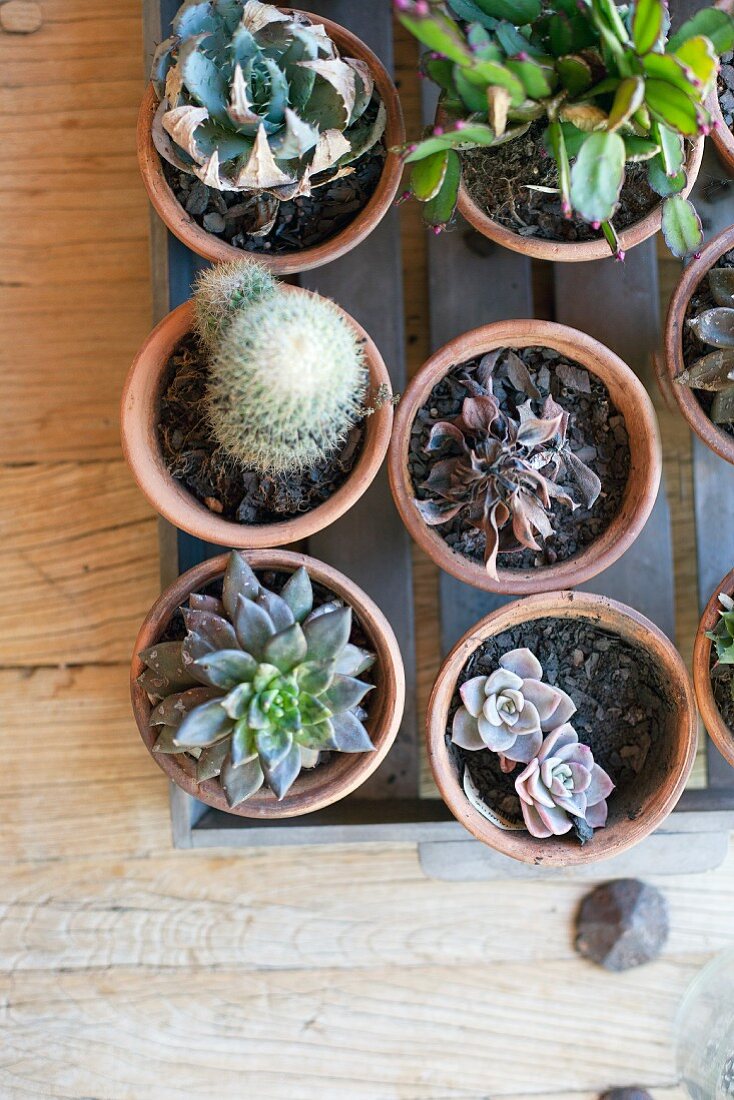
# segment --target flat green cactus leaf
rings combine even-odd
[[[718,57],[709,39],[703,36],[697,36],[690,39],[675,52],[676,57],[701,83],[703,91],[708,91],[713,85],[718,69]]]
[[[283,799],[298,776],[301,768],[301,756],[299,746],[293,741],[287,754],[272,768],[265,766],[264,771],[268,785],[279,801]]]
[[[645,96],[645,84],[642,77],[634,76],[623,79],[618,86],[608,120],[608,129],[615,130],[626,124],[642,104]]]
[[[714,399],[711,412],[711,418],[714,424],[729,424],[734,423],[734,385],[728,389],[717,393]]]
[[[539,99],[549,95],[553,92],[557,84],[557,75],[551,65],[543,64],[532,59],[526,60],[506,60],[505,67],[520,80],[527,96],[533,99]]]
[[[226,79],[213,60],[198,48],[201,38],[198,36],[182,44],[179,50],[179,63],[183,82],[194,100],[209,111],[210,116],[223,122],[227,121],[227,109],[228,87]]]
[[[701,247],[703,240],[703,234],[700,220],[692,204],[679,194],[665,200],[663,205],[662,222],[662,231],[668,247],[675,257],[682,259],[695,252]]]
[[[466,80],[486,91],[487,85],[497,85],[505,88],[510,92],[513,107],[525,102],[527,97],[523,83],[515,73],[511,72],[507,66],[490,60],[476,60],[472,67],[466,67],[461,70]]]
[[[220,782],[225,793],[230,808],[240,804],[247,799],[251,797],[264,785],[264,773],[257,759],[247,761],[238,766],[233,765],[231,756],[227,756],[221,768],[220,775]]]
[[[197,782],[202,783],[219,775],[229,751],[229,744],[226,739],[214,745],[203,750],[197,762],[196,776]]]
[[[731,16],[722,10],[711,7],[697,12],[691,19],[687,20],[669,40],[667,49],[671,51],[678,51],[689,39],[699,36],[705,36],[710,40],[716,53],[720,55],[734,48],[734,21]]]
[[[734,348],[734,309],[723,307],[715,307],[699,314],[689,321],[689,326],[700,341],[722,349]]]
[[[704,356],[693,363],[690,368],[686,369],[674,378],[676,382],[694,388],[714,392],[730,388],[734,380],[731,376],[734,372],[734,346],[724,349],[719,349]]]
[[[473,58],[457,24],[449,17],[440,11],[434,10],[426,15],[418,15],[398,11],[398,19],[425,47],[461,64],[471,64]]]
[[[410,188],[415,198],[422,202],[427,202],[438,194],[445,178],[449,160],[449,150],[441,150],[415,163],[410,178]]]
[[[708,283],[716,304],[720,306],[734,306],[734,268],[729,267],[711,268],[708,274]]]
[[[346,136],[351,147],[339,160],[339,165],[345,165],[353,162],[373,148],[382,137],[385,132],[387,124],[387,109],[381,102],[375,118],[371,123],[361,119],[347,131]]]
[[[683,168],[685,156],[683,139],[681,135],[671,130],[665,126],[656,124],[654,130],[654,138],[659,141],[662,162],[666,175],[672,179],[679,175]]]
[[[505,55],[512,57],[518,54],[528,54],[532,56],[544,56],[544,51],[533,43],[517,26],[509,22],[499,22],[496,27],[494,33],[494,40],[487,34],[488,47],[478,51],[478,55],[483,59],[499,61],[503,60],[502,54],[497,48],[495,41],[500,45]]]
[[[623,138],[625,146],[627,162],[641,162],[648,161],[659,153],[659,145],[653,140],[633,135],[624,134]]]
[[[597,132],[589,135],[583,144],[571,171],[571,203],[575,210],[588,222],[605,222],[611,218],[616,208],[624,177],[625,153],[624,142],[619,134],[611,132]]]
[[[517,105],[511,106],[508,112],[508,118],[513,121],[529,123],[545,115],[546,111],[544,104],[540,103],[536,103],[531,100],[526,100]]]
[[[487,110],[487,102],[488,86],[474,83],[468,77],[465,71],[456,65],[453,77],[455,88],[469,112],[479,114],[485,114]]]
[[[647,171],[649,184],[655,192],[663,198],[668,198],[677,194],[685,187],[687,180],[686,174],[683,170],[673,177],[669,177],[666,173],[661,154],[658,153],[648,161]]]
[[[505,20],[518,26],[533,22],[539,17],[542,9],[541,0],[474,0],[478,7],[488,15],[496,19]]]
[[[580,130],[570,122],[561,122],[560,124],[567,155],[571,161],[576,158],[587,137],[586,133]],[[551,129],[549,126],[547,137],[547,143],[548,151],[552,153],[551,136]]]
[[[405,163],[413,163],[437,152],[449,149],[457,149],[490,146],[494,144],[496,139],[494,132],[490,127],[480,123],[470,123],[459,129],[452,130],[441,134],[433,135],[425,139],[406,155]]]
[[[423,212],[424,221],[429,225],[439,228],[445,227],[453,218],[456,208],[461,177],[461,161],[459,155],[451,149],[446,172],[442,186],[437,195],[425,204]]]
[[[574,47],[574,36],[570,17],[565,13],[561,12],[550,16],[546,25],[546,31],[551,52],[557,58],[570,53]]]
[[[645,54],[654,48],[661,36],[665,25],[666,9],[663,0],[636,0],[633,11],[631,28],[633,43],[638,54]]]
[[[685,91],[665,80],[649,79],[646,82],[646,103],[655,118],[671,129],[686,136],[696,136],[699,131],[699,112],[694,102]],[[659,55],[647,55],[650,57]]]
[[[591,87],[593,80],[591,67],[583,57],[570,55],[558,59],[556,67],[563,85],[570,94],[575,97],[581,95]]]
[[[491,30],[495,27],[496,21],[493,17],[484,12],[478,5],[475,0],[448,0],[449,6],[453,13],[459,18],[471,23],[477,23]]]

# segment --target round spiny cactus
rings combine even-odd
[[[219,337],[237,312],[275,294],[277,290],[277,282],[264,266],[254,261],[246,260],[237,260],[217,265],[200,272],[196,281],[194,300],[196,329],[204,346],[212,352]]]
[[[326,458],[345,438],[350,428],[361,417],[368,379],[363,350],[354,328],[334,304],[312,293],[279,291],[237,314],[223,332],[210,360],[207,405],[211,427],[222,448],[242,465],[266,473],[294,472]]]

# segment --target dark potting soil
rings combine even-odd
[[[299,473],[267,475],[241,466],[234,462],[218,444],[208,424],[205,405],[207,375],[206,364],[195,336],[191,334],[180,343],[170,360],[168,378],[161,397],[158,430],[159,445],[168,470],[185,488],[211,511],[228,520],[244,524],[265,524],[277,522],[312,510],[330,498],[347,479],[360,454],[365,435],[364,420],[357,424],[350,431],[343,445],[320,462]]]
[[[734,737],[734,666],[724,664],[716,666],[716,654],[712,645],[711,682],[715,701],[721,716]]]
[[[574,511],[556,501],[552,501],[551,514],[554,532],[543,544],[541,552],[526,549],[498,554],[498,565],[502,568],[532,568],[567,560],[590,544],[603,533],[619,510],[629,475],[630,461],[629,442],[624,420],[612,402],[606,386],[582,367],[549,348],[529,347],[515,350],[525,364],[542,398],[533,401],[533,409],[538,412],[549,393],[570,416],[567,438],[573,452],[596,473],[602,483],[601,494],[590,510],[581,503]],[[439,420],[450,420],[458,416],[468,391],[461,379],[474,376],[480,360],[476,359],[454,367],[433,389],[429,399],[419,411],[412,428],[408,461],[416,497],[424,500],[432,495],[421,487],[437,457],[424,453],[432,425]],[[469,525],[461,513],[453,520],[436,528],[450,547],[472,560],[484,561],[485,536]],[[502,410],[518,420],[517,408],[527,400],[527,395],[515,388],[503,372],[500,360],[493,381],[495,394]],[[562,473],[557,481],[576,502],[581,499],[573,484]]]
[[[164,175],[176,198],[196,223],[208,232],[235,247],[254,254],[287,254],[318,246],[342,232],[368,203],[377,188],[383,170],[386,154],[385,146],[381,143],[354,163],[352,173],[328,183],[328,172],[314,178],[326,178],[327,182],[314,187],[312,194],[280,203],[274,226],[265,236],[251,236],[253,229],[257,224],[257,203],[242,192],[221,191],[208,187],[194,176],[183,172],[163,160]]]
[[[461,702],[458,689],[467,679],[496,671],[501,655],[516,648],[527,647],[536,655],[544,670],[544,680],[568,693],[578,708],[570,720],[581,742],[590,746],[596,762],[608,772],[616,788],[609,798],[610,810],[616,802],[615,814],[635,818],[646,793],[653,789],[666,765],[671,750],[666,743],[666,730],[671,709],[658,669],[645,651],[583,619],[546,618],[521,624],[486,641],[472,655],[459,678],[449,715],[446,739],[461,780],[466,767],[485,804],[512,823],[523,821],[514,782],[524,765],[507,774],[501,771],[498,755],[489,751],[470,752],[450,743],[452,718]]]
[[[729,52],[721,56],[721,62],[717,82],[717,92],[724,121],[731,131],[734,126],[734,53]]]
[[[713,308],[716,304],[709,287],[707,273],[692,295],[686,312],[682,335],[683,359],[686,367],[691,367],[694,362],[713,348],[698,338],[687,323],[693,317],[706,310]],[[715,394],[711,392],[693,389],[693,393],[706,414],[710,416]],[[731,250],[720,257],[713,268],[734,267],[734,250]],[[716,428],[734,437],[734,424],[716,424]]]
[[[524,237],[536,236],[547,240],[565,242],[581,242],[600,239],[601,233],[579,218],[565,219],[562,214],[560,196],[531,189],[537,187],[558,187],[558,176],[555,160],[545,152],[541,140],[545,128],[542,121],[536,121],[523,136],[492,149],[477,149],[462,153],[463,180],[472,198],[479,208],[502,226]],[[627,164],[618,210],[613,218],[615,228],[620,231],[644,218],[661,200],[648,184],[644,162]]]

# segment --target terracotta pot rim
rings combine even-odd
[[[165,179],[161,159],[152,142],[151,125],[158,103],[152,84],[148,86],[140,108],[137,126],[137,138],[139,166],[150,201],[167,228],[194,252],[212,262],[226,262],[251,256],[266,264],[272,272],[282,275],[308,271],[334,261],[354,248],[373,232],[392,206],[400,184],[403,168],[400,156],[390,150],[405,143],[405,129],[399,97],[391,77],[377,56],[362,40],[337,23],[299,8],[285,8],[290,11],[297,11],[325,27],[344,55],[360,58],[369,65],[388,115],[384,141],[387,153],[380,180],[368,203],[343,230],[329,240],[298,252],[273,256],[249,253],[221,240],[198,225],[183,208]]]
[[[712,239],[682,272],[671,297],[666,320],[664,340],[665,347],[663,384],[667,385],[684,417],[692,430],[709,448],[726,461],[734,464],[734,438],[714,425],[698,401],[693,390],[686,386],[676,384],[674,380],[685,367],[682,340],[685,317],[691,298],[698,286],[722,255],[734,247],[734,226],[729,226]]]
[[[131,696],[133,711],[141,737],[152,758],[170,779],[190,795],[216,809],[245,818],[267,820],[299,816],[325,808],[356,790],[383,762],[396,738],[402,719],[405,701],[405,675],[400,650],[392,628],[383,613],[366,593],[339,571],[312,557],[295,552],[275,549],[246,552],[247,559],[255,571],[271,569],[293,572],[303,564],[313,580],[327,588],[352,607],[376,655],[381,691],[377,715],[371,708],[366,723],[376,748],[374,752],[355,754],[337,754],[328,764],[302,774],[282,801],[278,802],[270,791],[263,791],[239,806],[230,809],[217,779],[198,784],[192,769],[185,766],[183,755],[154,754],[152,750],[157,735],[151,732],[148,721],[152,707],[145,692],[135,681],[144,667],[137,654],[158,640],[175,611],[191,594],[224,574],[229,554],[206,560],[183,574],[163,592],[147,614],[136,639],[131,666]]]
[[[584,333],[564,325],[533,319],[494,322],[461,335],[437,350],[412,379],[399,402],[388,458],[388,469],[393,497],[402,519],[413,539],[444,571],[473,586],[488,591],[519,595],[575,587],[600,573],[620,557],[640,534],[655,504],[661,476],[662,454],[656,415],[646,390],[631,369],[605,346]],[[490,578],[484,566],[451,549],[439,533],[425,524],[413,502],[413,486],[408,464],[411,429],[417,413],[435,384],[455,365],[497,347],[520,347],[538,345],[551,347],[579,363],[602,380],[628,426],[631,466],[620,509],[605,531],[581,552],[566,561],[536,569],[498,569],[499,581]],[[640,420],[638,431],[631,432],[632,410]]]
[[[700,620],[695,640],[693,658],[693,678],[698,707],[706,730],[721,754],[732,767],[734,767],[734,731],[730,730],[720,712],[714,697],[710,674],[711,652],[712,641],[705,635],[707,631],[713,630],[719,618],[719,593],[725,593],[734,597],[734,568],[721,579],[712,594]]]
[[[121,436],[124,456],[140,489],[154,508],[178,528],[215,545],[230,547],[268,548],[304,539],[327,527],[347,512],[365,492],[379,471],[386,454],[392,430],[393,409],[388,401],[365,420],[365,436],[361,452],[348,478],[330,498],[309,512],[271,524],[240,524],[213,513],[170,474],[163,459],[157,439],[157,409],[163,380],[171,353],[180,341],[193,328],[193,305],[190,300],[171,312],[156,326],[141,348],[126,378],[121,401]],[[340,310],[364,342],[365,358],[370,373],[370,389],[373,396],[382,385],[392,391],[389,374],[377,347],[363,328],[346,311]],[[300,287],[281,284],[286,293],[312,294]]]
[[[627,850],[654,831],[674,808],[684,789],[695,759],[697,738],[697,720],[694,691],[685,664],[671,641],[651,621],[623,603],[605,597],[570,591],[557,591],[515,601],[495,611],[478,622],[456,644],[442,665],[432,691],[427,714],[426,732],[429,760],[436,783],[447,806],[455,816],[477,839],[505,855],[523,862],[557,867],[595,863]],[[445,739],[449,709],[458,677],[470,656],[483,641],[514,625],[536,619],[555,616],[567,618],[586,618],[620,634],[623,626],[629,630],[625,637],[634,641],[634,632],[643,633],[664,673],[663,681],[670,684],[672,719],[676,722],[675,754],[669,770],[669,778],[648,801],[652,803],[632,821],[624,818],[596,831],[593,840],[583,847],[567,837],[536,839],[524,830],[506,831],[490,823],[468,801],[453,769]]]
[[[605,238],[583,242],[560,242],[531,237],[523,237],[501,225],[481,210],[471,197],[462,181],[459,191],[458,208],[462,216],[479,233],[508,249],[534,258],[559,262],[585,262],[609,258],[611,253]],[[661,228],[662,214],[662,199],[646,216],[618,233],[622,250],[627,251],[654,235]],[[700,169],[704,147],[704,138],[698,138],[691,144],[686,161],[688,181],[682,193],[686,197],[695,184]]]

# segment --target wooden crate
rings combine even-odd
[[[451,816],[441,800],[421,782],[421,732],[417,711],[410,541],[393,507],[384,470],[361,502],[343,519],[308,541],[307,551],[346,572],[376,600],[392,621],[406,663],[408,703],[398,740],[386,762],[358,793],[306,819],[255,821],[213,810],[171,786],[173,842],[178,847],[278,845],[400,841],[418,844],[423,870],[436,877],[467,879],[549,874],[514,862],[479,845]],[[660,342],[657,242],[649,241],[630,252],[623,266],[610,259],[588,264],[539,264],[493,245],[462,223],[428,245],[432,347],[438,347],[459,333],[494,320],[534,316],[533,286],[543,285],[553,319],[586,331],[611,347],[651,386],[650,356]],[[708,740],[696,786],[686,790],[678,807],[662,828],[635,849],[603,865],[609,876],[705,870],[723,860],[734,819],[734,774]],[[367,241],[337,262],[299,277],[300,284],[335,298],[366,327],[382,351],[397,392],[405,383],[400,237],[394,210]],[[669,499],[679,486],[669,485],[662,489],[645,531],[621,560],[583,588],[627,602],[675,637],[674,568]],[[734,469],[693,440],[693,472],[697,529],[701,533],[713,502],[717,540],[698,538],[698,590],[683,593],[692,606],[702,607],[730,565],[734,537]],[[170,235],[153,216],[152,240],[155,320],[189,297],[192,278],[203,263]],[[392,61],[392,24],[389,0],[309,0],[308,9],[346,25],[367,42],[390,68]],[[442,574],[440,585],[441,647],[445,654],[470,625],[507,599],[483,593]],[[734,193],[729,184],[713,186],[725,174],[709,150],[696,196],[709,235],[734,219]],[[161,584],[219,550],[161,523]],[[146,58],[165,34],[180,0],[146,0]],[[434,106],[427,84],[424,107],[427,120]]]

